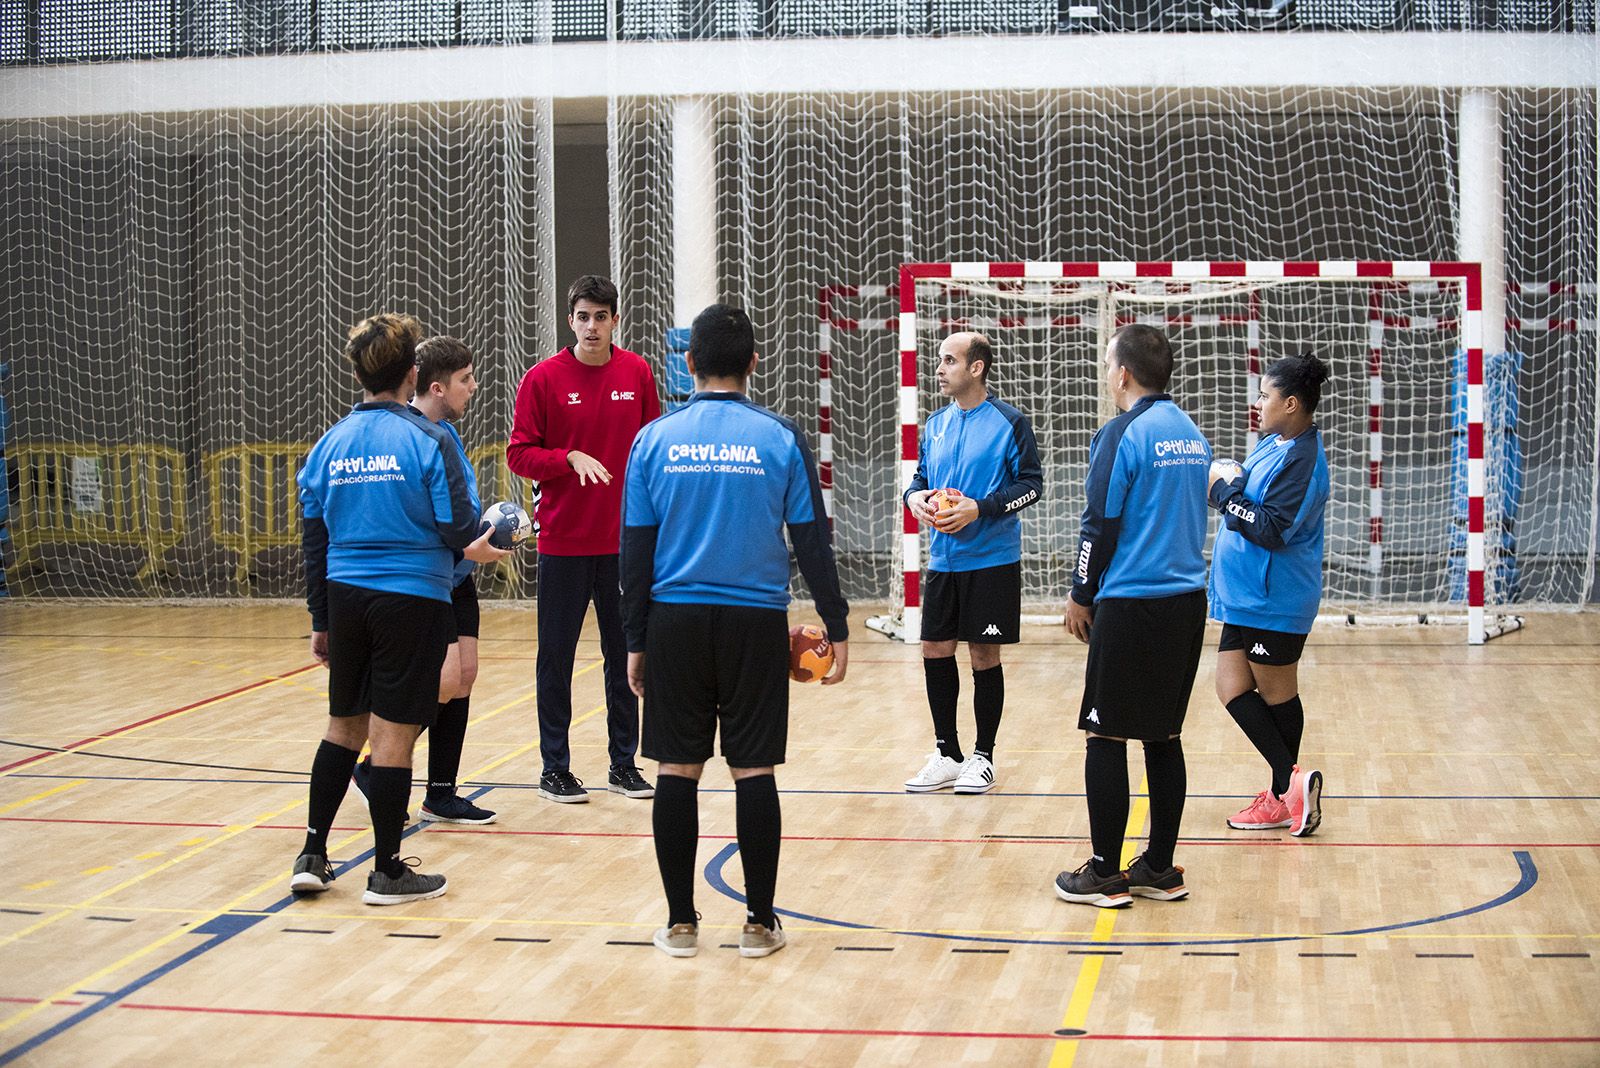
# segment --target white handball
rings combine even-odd
[[[1226,482],[1230,483],[1245,473],[1243,467],[1237,462],[1230,459],[1223,458],[1214,460],[1210,466],[1210,478],[1214,480],[1219,478]]]
[[[514,502],[503,501],[491,505],[482,515],[483,522],[489,530],[489,543],[498,549],[514,549],[530,537],[533,531],[533,524],[528,512]]]

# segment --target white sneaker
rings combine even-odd
[[[963,765],[935,750],[928,758],[922,769],[913,777],[904,783],[907,792],[930,792],[947,788],[956,783],[962,772]]]
[[[960,768],[960,773],[953,786],[954,792],[960,794],[980,794],[988,791],[996,785],[995,771],[992,762],[984,756],[974,753]]]

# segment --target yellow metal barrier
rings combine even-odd
[[[296,477],[310,450],[309,443],[260,443],[232,446],[208,454],[202,458],[203,484],[208,506],[208,533],[217,544],[238,554],[235,570],[236,582],[246,589],[256,554],[275,547],[299,546],[301,534]]]
[[[19,469],[19,493],[13,509],[12,529],[20,571],[45,544],[81,544],[143,547],[147,558],[136,576],[141,583],[165,564],[164,555],[183,541],[187,519],[187,477],[182,453],[169,447],[152,445],[102,445],[78,442],[22,443],[12,450]]]

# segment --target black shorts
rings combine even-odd
[[[1285,666],[1297,663],[1301,657],[1308,635],[1268,630],[1223,623],[1218,651],[1244,650],[1248,662],[1268,665]]]
[[[1017,562],[968,571],[951,572],[927,571],[920,640],[938,642],[954,640],[984,644],[1013,644],[1020,641],[1021,565]]]
[[[370,712],[395,723],[432,725],[437,713],[440,674],[454,628],[451,604],[423,597],[372,590],[332,581],[328,583],[329,631],[329,713],[338,718]]]
[[[787,612],[773,608],[653,602],[650,606],[646,633],[645,698],[643,707],[641,753],[649,759],[666,763],[699,764],[711,758],[719,722],[722,754],[730,767],[745,768],[783,764],[786,756],[789,646]]]
[[[473,574],[469,573],[452,591],[452,609],[454,624],[454,635],[452,642],[461,637],[478,638],[480,629],[480,612],[479,601]]]
[[[1203,590],[1160,598],[1104,598],[1096,604],[1090,635],[1085,685],[1078,724],[1080,729],[1112,737],[1161,741],[1181,732],[1202,649],[1206,616],[1206,598]]]

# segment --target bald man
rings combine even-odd
[[[1044,482],[1033,430],[1024,414],[992,393],[989,382],[996,360],[991,342],[982,334],[963,332],[949,335],[939,346],[936,375],[939,391],[950,402],[928,419],[921,439],[918,468],[902,499],[912,515],[931,530],[921,635],[925,680],[937,747],[920,771],[904,784],[908,792],[925,793],[948,789],[961,794],[983,794],[995,786],[994,747],[1005,699],[1001,646],[1019,642],[1021,591],[1021,536],[1018,512],[1040,500]],[[976,730],[973,753],[965,758],[958,738],[957,713],[960,685],[955,648],[964,640],[969,648]]]

